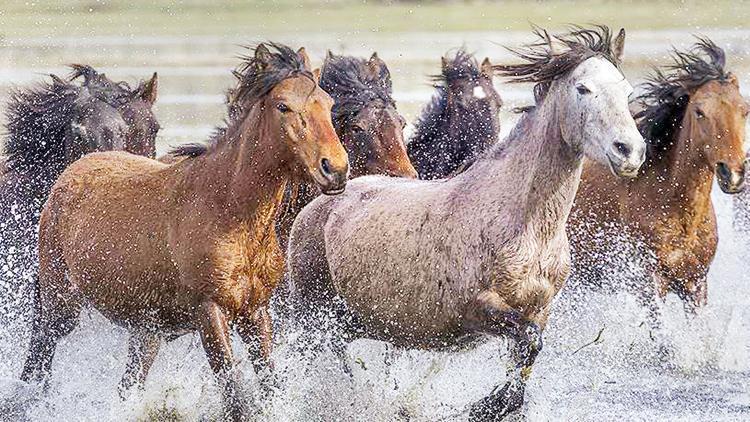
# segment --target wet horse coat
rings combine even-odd
[[[351,181],[346,193],[338,197],[319,197],[303,210],[293,226],[289,250],[290,291],[303,334],[311,337],[330,314],[351,334],[346,339],[365,337],[388,341],[402,347],[426,349],[447,347],[482,334],[508,336],[511,340],[507,384],[473,406],[470,417],[478,421],[500,418],[520,407],[530,369],[542,346],[541,331],[546,324],[550,303],[567,276],[569,260],[565,224],[578,185],[583,155],[608,163],[623,175],[633,175],[642,162],[645,145],[627,108],[627,96],[633,90],[616,67],[625,40],[623,31],[612,46],[608,29],[578,30],[557,38],[568,48],[560,53],[554,52],[547,32],[538,32],[544,44],[534,44],[521,54],[529,63],[496,68],[515,80],[536,82],[537,107],[523,116],[506,141],[495,146],[465,172],[449,180],[417,181],[368,176]]]

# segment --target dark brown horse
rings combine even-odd
[[[221,384],[230,419],[238,420],[248,416],[247,399],[241,392],[241,375],[235,365],[228,329],[233,325],[254,354],[269,352],[258,350],[259,331],[252,318],[256,311],[266,305],[284,266],[273,225],[286,181],[310,178],[328,195],[343,192],[348,174],[347,156],[336,135],[330,117],[333,101],[318,85],[303,49],[296,52],[285,46],[271,43],[258,45],[236,73],[241,82],[235,92],[235,107],[226,127],[219,130],[209,146],[189,144],[178,152],[189,157],[171,165],[125,153],[93,153],[70,166],[57,181],[40,217],[38,310],[30,350],[22,375],[23,381],[46,379],[58,341],[74,329],[83,304],[90,304],[113,322],[130,329],[129,360],[120,386],[122,391],[144,381],[158,351],[161,339],[198,331],[210,365]]]
[[[743,144],[749,106],[741,96],[737,76],[725,70],[725,52],[708,39],[702,38],[690,52],[674,51],[674,63],[666,67],[666,73],[656,70],[638,100],[644,109],[636,114],[639,129],[648,143],[647,159],[637,178],[630,180],[613,178],[606,167],[590,162],[585,167],[569,226],[575,264],[575,281],[583,283],[595,283],[615,272],[616,259],[631,260],[616,251],[625,244],[633,245],[637,256],[650,255],[653,259],[640,265],[647,276],[645,288],[641,279],[637,287],[650,310],[652,323],[658,322],[658,298],[663,299],[669,291],[676,293],[691,311],[707,302],[707,274],[715,253],[718,241],[716,219],[711,199],[714,174],[723,193],[734,194],[742,191],[745,172]]]
[[[501,98],[493,86],[493,76],[492,65],[487,57],[479,66],[474,56],[461,49],[452,58],[442,57],[442,73],[434,77],[437,91],[430,103],[426,106],[416,124],[415,131],[408,145],[408,154],[422,179],[435,179],[447,177],[463,170],[475,160],[479,155],[497,142],[500,130],[499,111],[503,103]]]
[[[12,91],[7,107],[7,135],[4,152],[7,157],[0,172],[0,266],[3,270],[0,276],[0,315],[18,320],[31,306],[31,288],[36,272],[36,249],[39,214],[54,182],[68,164],[93,151],[122,150],[152,157],[155,150],[155,138],[159,127],[152,110],[157,94],[157,75],[133,89],[123,82],[115,82],[88,66],[74,65],[71,78],[64,79],[51,75],[51,81],[29,88]]]
[[[352,178],[370,174],[381,174],[398,177],[417,178],[417,173],[407,155],[403,134],[405,121],[396,108],[396,103],[392,96],[392,83],[389,69],[383,60],[375,53],[368,59],[346,56],[337,56],[329,51],[322,67],[320,85],[333,99],[332,119],[337,133],[349,156]],[[282,248],[286,250],[287,239],[293,222],[300,210],[319,195],[319,189],[310,183],[301,183],[289,186],[285,196],[286,206],[277,221],[277,231]]]

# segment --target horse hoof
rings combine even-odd
[[[521,408],[523,401],[523,390],[511,390],[507,384],[500,391],[484,398],[471,406],[469,416],[469,420],[473,422],[493,422],[500,421],[513,412]]]

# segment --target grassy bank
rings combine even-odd
[[[573,22],[582,23],[597,22],[634,29],[660,29],[682,27],[696,28],[717,27],[731,28],[745,26],[750,18],[750,3],[738,0],[692,1],[655,0],[617,1],[593,0],[571,1],[558,0],[478,2],[474,1],[385,3],[345,0],[323,1],[317,0],[295,1],[241,1],[219,0],[215,2],[147,0],[115,1],[76,0],[67,2],[0,2],[0,31],[6,38],[15,39],[30,36],[88,36],[95,35],[132,36],[237,35],[250,31],[260,34],[329,31],[345,33],[365,32],[455,31],[527,29],[530,21],[554,28]]]

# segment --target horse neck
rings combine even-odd
[[[455,192],[466,197],[464,201],[474,201],[476,208],[490,212],[478,212],[472,217],[480,220],[473,226],[485,230],[506,232],[510,229],[516,234],[523,233],[548,241],[563,231],[580,179],[582,164],[582,155],[569,146],[563,138],[557,115],[556,101],[550,93],[540,107],[522,117],[505,142],[498,143],[481,159],[463,174],[454,178],[461,187]]]
[[[237,224],[273,227],[272,221],[282,196],[285,182],[288,176],[287,165],[279,157],[285,156],[280,149],[281,144],[276,131],[271,130],[259,107],[252,107],[246,117],[231,124],[216,142],[215,150],[193,159],[186,165],[182,179],[187,186],[186,191],[200,191],[215,211],[215,217],[227,223],[229,229]]]
[[[648,165],[646,177],[635,179],[632,183],[637,183],[642,190],[649,192],[659,192],[650,199],[660,204],[672,204],[677,206],[681,209],[703,209],[710,200],[710,194],[712,189],[713,171],[705,162],[701,149],[696,144],[699,140],[693,136],[693,122],[687,115],[682,119],[681,129],[673,135],[673,146]]]

